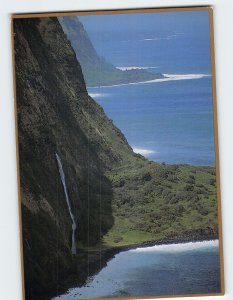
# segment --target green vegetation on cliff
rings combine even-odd
[[[72,17],[60,17],[59,20],[62,26],[64,31],[69,39],[83,70],[84,77],[87,84],[89,86],[110,85],[144,81],[151,80],[158,78],[163,78],[164,76],[160,74],[151,73],[145,70],[141,69],[125,70],[125,71],[118,69],[110,63],[105,60],[104,58],[99,56],[96,51],[91,42],[89,37],[82,24],[78,19],[78,17]]]
[[[114,224],[103,240],[106,247],[119,246],[148,241],[152,241],[170,239],[173,241],[186,240],[199,240],[217,237],[217,216],[216,203],[215,172],[213,168],[209,167],[194,167],[186,165],[165,165],[146,161],[136,166],[126,166],[113,171],[109,174],[109,178],[113,186],[113,208]]]
[[[155,241],[168,239],[172,241],[217,238],[215,171],[212,167],[194,167],[186,165],[175,165],[157,164],[146,159],[142,155],[135,154],[122,133],[105,114],[103,110],[87,93],[81,67],[71,46],[57,18],[32,19],[14,19],[14,26],[18,125],[19,135],[20,189],[21,193],[26,299],[47,299],[60,290],[61,286],[70,275],[80,285],[94,272],[104,265],[105,259],[103,250],[148,241]],[[70,251],[71,241],[71,221],[56,160],[55,153],[58,153],[62,161],[67,183],[67,188],[77,224],[76,238],[78,249],[78,256],[72,256]]]

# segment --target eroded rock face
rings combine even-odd
[[[132,151],[123,135],[106,116],[101,108],[88,96],[80,65],[72,48],[56,18],[14,19],[14,33],[18,124],[20,179],[24,252],[25,275],[27,299],[35,299],[48,291],[60,281],[68,271],[73,263],[70,253],[71,229],[71,222],[55,156],[56,151],[62,160],[72,207],[76,218],[79,222],[75,240],[85,245],[95,245],[114,223],[111,210],[112,192],[111,184],[104,174],[104,170],[115,164],[121,163],[126,155],[134,157]]]

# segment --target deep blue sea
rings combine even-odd
[[[98,53],[116,66],[122,68],[144,67],[151,72],[159,72],[170,75],[186,75],[190,79],[120,86],[88,88],[89,92],[98,103],[102,105],[106,113],[121,130],[126,137],[129,143],[136,151],[157,162],[176,163],[184,163],[196,165],[215,165],[213,122],[212,99],[212,87],[209,27],[208,12],[187,12],[127,15],[87,16],[80,17]],[[194,75],[200,75],[197,79]]]
[[[126,137],[130,145],[150,159],[158,162],[175,163],[186,163],[196,165],[214,165],[213,115],[211,109],[212,102],[211,91],[211,78],[207,77],[199,79],[172,81],[133,85],[118,86],[114,87],[90,88],[89,91],[93,97],[104,109],[107,114],[122,131]]]

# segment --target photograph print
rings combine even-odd
[[[104,11],[50,14],[13,15],[12,20],[13,59],[15,77],[17,148],[23,287],[23,300],[70,300],[106,298],[150,298],[203,295],[223,295],[224,289],[219,175],[214,58],[213,24],[212,9],[207,7],[197,8],[188,8]]]

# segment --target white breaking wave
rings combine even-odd
[[[136,70],[140,69],[144,70],[151,69],[155,69],[159,67],[152,67],[154,66],[150,67],[136,66],[123,67],[119,66],[117,67],[116,68],[123,71],[132,70]]]
[[[97,98],[105,95],[102,93],[89,93],[89,96],[93,98]]]
[[[162,75],[166,78],[161,78],[148,81],[143,82],[139,82],[140,84],[145,83],[150,83],[165,82],[169,81],[184,80],[189,80],[200,79],[205,77],[209,77],[212,75],[204,74],[164,74]]]
[[[168,38],[148,38],[140,40],[141,41],[153,41],[166,39]]]
[[[71,219],[72,223],[72,243],[71,252],[72,254],[76,254],[76,247],[75,238],[76,224],[74,216],[72,212],[71,206],[70,203],[68,194],[66,185],[65,176],[63,169],[62,163],[60,158],[58,154],[56,153],[55,152],[56,159],[58,164],[60,176],[62,183],[65,195],[65,197],[67,204]]]
[[[159,37],[147,38],[139,40],[140,41],[157,41],[164,40],[168,40],[172,39],[181,35],[183,35],[183,33],[174,33],[176,34],[172,34],[164,37]]]
[[[165,76],[164,78],[159,78],[151,80],[145,81],[136,82],[120,84],[112,85],[109,86],[107,85],[95,87],[91,87],[93,88],[97,88],[101,87],[108,88],[121,86],[130,85],[148,84],[153,83],[158,83],[170,81],[188,80],[192,80],[199,79],[206,77],[211,77],[211,75],[207,74],[161,74]]]
[[[211,241],[191,242],[186,243],[170,244],[157,245],[148,247],[132,249],[132,250],[129,251],[136,252],[183,252],[190,251],[198,249],[206,249],[216,247],[218,247],[219,243],[219,241],[217,240],[211,240]]]
[[[133,148],[133,152],[138,153],[136,154],[140,154],[147,157],[154,153],[156,153],[156,151],[150,150],[139,148]]]
[[[166,78],[164,79],[177,80],[194,79],[199,79],[205,77],[209,77],[212,75],[208,74],[163,74]]]

